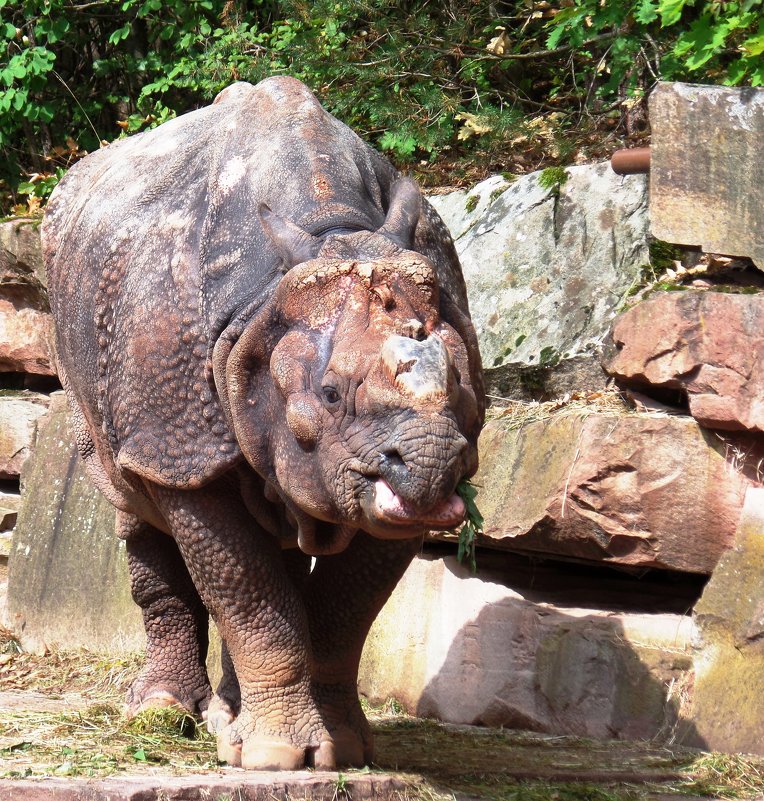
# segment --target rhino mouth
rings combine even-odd
[[[430,508],[423,510],[414,507],[394,491],[384,478],[378,477],[371,484],[362,504],[365,513],[373,529],[381,529],[387,533],[392,529],[399,529],[408,532],[420,533],[427,530],[447,530],[460,525],[465,519],[466,511],[463,500],[454,492],[449,497]]]

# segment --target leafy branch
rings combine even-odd
[[[459,533],[457,559],[461,563],[467,558],[472,574],[477,573],[476,556],[477,537],[483,533],[484,519],[476,504],[477,487],[466,479],[460,482],[456,489],[457,494],[462,498],[466,509],[466,519]]]

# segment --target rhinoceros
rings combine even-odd
[[[485,415],[481,365],[458,259],[447,229],[413,183],[324,109],[297,79],[274,76],[256,85],[233,83],[212,104],[91,154],[71,169],[51,197],[43,225],[43,244],[57,338],[59,371],[71,409],[80,454],[94,482],[117,509],[117,533],[125,542],[133,597],[142,610],[147,638],[146,663],[127,696],[130,713],[171,703],[207,717],[221,760],[255,770],[364,764],[373,757],[373,741],[356,692],[358,665],[368,629],[430,529],[452,529],[466,513],[455,487],[477,469],[477,438]],[[223,679],[213,696],[205,668],[210,614],[223,642]]]

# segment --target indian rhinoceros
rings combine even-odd
[[[60,373],[71,408],[80,452],[96,484],[117,509],[117,534],[125,539],[133,597],[142,610],[147,637],[146,663],[128,695],[129,711],[171,703],[207,716],[221,759],[253,769],[359,765],[372,758],[372,738],[357,695],[357,669],[367,630],[418,549],[425,530],[457,527],[466,513],[455,486],[477,468],[476,444],[484,413],[481,366],[459,264],[449,233],[414,183],[325,111],[300,81],[282,77],[227,87],[213,104],[91,154],[71,169],[50,199],[42,232],[57,339]],[[223,679],[213,697],[205,668],[209,612],[223,638]]]

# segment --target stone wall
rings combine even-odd
[[[58,387],[52,356],[52,331],[39,238],[39,220],[18,219],[0,224],[0,622],[5,621],[5,587],[7,579],[7,563],[11,548],[12,535],[21,506],[21,472],[31,453],[38,425],[44,416],[49,403],[48,392]]]
[[[478,503],[485,516],[476,577],[454,561],[453,535],[434,533],[378,619],[365,649],[360,690],[374,702],[395,697],[413,712],[458,722],[513,726],[554,733],[627,737],[682,737],[697,744],[760,751],[762,741],[752,723],[740,736],[723,738],[711,722],[719,685],[712,664],[742,637],[750,654],[758,654],[758,635],[742,625],[751,609],[731,611],[720,600],[734,595],[743,553],[751,541],[751,506],[761,483],[761,413],[758,400],[760,294],[733,295],[710,291],[726,281],[723,269],[684,292],[648,292],[642,286],[649,267],[646,179],[618,178],[604,165],[573,168],[559,189],[544,189],[537,173],[510,183],[498,175],[468,191],[439,195],[432,200],[451,228],[462,260],[493,404],[481,443]],[[37,313],[36,348],[0,343],[0,369],[16,394],[0,397],[13,417],[0,428],[10,490],[21,472],[25,491],[10,557],[10,620],[31,647],[53,642],[102,648],[136,648],[142,640],[139,616],[128,599],[123,547],[112,535],[112,511],[85,478],[67,433],[67,416],[58,396],[45,416],[52,387],[49,327],[33,224],[13,223],[0,228],[7,283],[0,282],[0,318],[13,330],[25,309]],[[754,608],[764,596],[754,570],[749,577]],[[752,721],[764,719],[760,701],[750,700]],[[38,429],[36,457],[25,462]],[[710,576],[694,617],[691,612]]]

